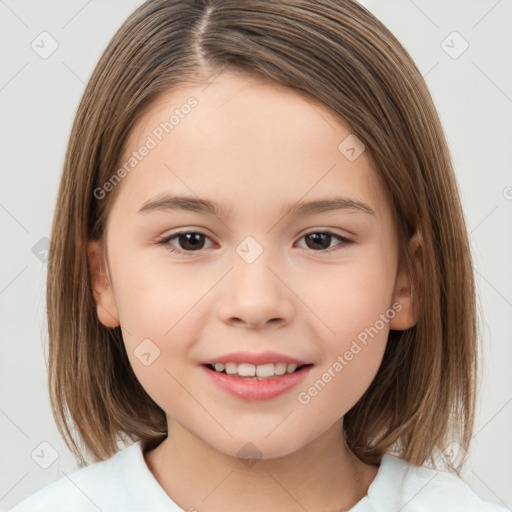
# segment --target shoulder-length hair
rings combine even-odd
[[[288,87],[326,105],[365,144],[366,150],[392,204],[399,242],[399,260],[414,283],[420,276],[417,324],[407,331],[391,331],[382,364],[371,386],[344,418],[346,442],[362,461],[377,465],[384,453],[392,451],[413,464],[426,464],[454,440],[466,450],[472,435],[477,367],[477,324],[473,268],[468,237],[448,147],[436,109],[422,76],[407,51],[378,19],[354,0],[186,0],[149,0],[134,11],[118,30],[101,57],[87,85],[72,127],[54,216],[48,264],[47,297],[49,339],[49,388],[53,414],[67,445],[82,464],[86,463],[80,444],[95,461],[107,459],[120,449],[117,441],[140,440],[146,445],[157,444],[167,433],[166,415],[139,384],[126,355],[120,328],[105,328],[97,319],[87,259],[87,243],[91,240],[103,241],[105,222],[119,187],[100,199],[94,192],[114,174],[130,130],[152,102],[162,94],[181,84],[199,84],[225,70],[240,72],[274,84]],[[408,244],[415,232],[421,235],[421,265],[416,267]]]

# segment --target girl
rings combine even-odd
[[[457,475],[472,435],[477,350],[474,281],[467,234],[447,145],[436,110],[420,73],[400,43],[375,17],[354,1],[148,0],[130,16],[107,47],[85,90],[72,130],[54,218],[48,267],[49,383],[54,415],[62,435],[83,466],[23,500],[13,511],[234,511],[504,511],[503,506],[480,499]]]

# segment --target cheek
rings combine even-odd
[[[197,316],[203,309],[202,300],[211,286],[211,280],[194,280],[194,274],[164,265],[157,266],[148,262],[127,258],[117,266],[114,281],[119,284],[116,288],[116,300],[119,312],[125,346],[130,363],[137,378],[146,391],[158,405],[164,409],[169,409],[169,401],[172,396],[172,407],[176,412],[189,398],[184,390],[189,388],[190,370],[194,362],[190,360],[190,351],[201,325],[201,319]]]
[[[393,289],[390,277],[391,269],[387,268],[382,258],[375,257],[356,264],[341,266],[334,272],[330,271],[323,276],[320,272],[315,280],[315,287],[308,292],[306,303],[315,305],[315,312],[322,320],[316,332],[317,338],[322,344],[322,359],[319,366],[299,391],[297,399],[299,403],[310,408],[310,414],[330,415],[333,421],[340,417],[356,403],[370,385],[380,365],[386,346],[389,330],[389,321],[395,315],[390,303]]]
[[[371,327],[390,306],[393,290],[392,281],[389,276],[392,270],[386,267],[381,258],[377,257],[339,266],[333,271],[333,267],[315,270],[315,278],[302,283],[298,295],[304,297],[304,301],[321,321],[322,329],[322,338],[333,348],[342,349],[347,340],[354,338],[365,329]]]
[[[207,291],[209,283],[193,281],[193,275],[189,272],[184,272],[180,269],[164,265],[157,266],[151,262],[139,262],[135,265],[128,261],[120,265],[116,278],[119,285],[116,296],[121,322],[127,331],[127,337],[125,341],[136,343],[144,338],[163,340],[173,337],[183,329],[190,317],[194,313],[193,309]]]

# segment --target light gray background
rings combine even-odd
[[[58,433],[50,409],[46,384],[45,239],[49,237],[56,194],[71,123],[85,84],[108,40],[140,0],[107,0],[30,1],[0,0],[0,124],[1,156],[0,221],[2,237],[0,275],[1,340],[2,344],[0,402],[0,509],[4,511],[30,493],[76,468],[75,462]],[[439,111],[451,149],[470,231],[476,264],[479,299],[484,322],[482,343],[485,368],[481,385],[477,423],[469,460],[462,477],[482,496],[512,506],[512,373],[509,368],[512,360],[512,167],[512,0],[366,0],[361,2],[389,27],[409,51],[425,77]],[[30,46],[46,30],[60,45],[53,54],[44,60]],[[463,40],[447,36],[456,30],[470,46],[457,59],[447,54],[442,45],[451,46],[452,55],[462,48]],[[51,462],[53,453],[56,459],[46,470],[40,466]]]

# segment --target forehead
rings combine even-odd
[[[374,203],[376,210],[382,195],[368,156],[364,151],[354,159],[346,151],[349,146],[361,149],[349,126],[329,109],[305,94],[274,84],[264,83],[253,78],[230,73],[225,73],[203,84],[179,86],[161,95],[141,117],[128,137],[120,163],[130,170],[120,184],[124,200],[139,206],[150,197],[165,192],[218,198],[256,213],[271,202],[287,203],[342,193],[350,195],[351,199]]]

